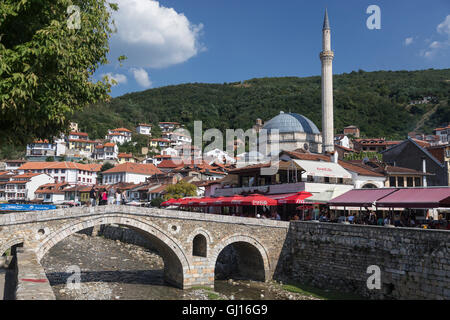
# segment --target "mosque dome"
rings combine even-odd
[[[304,116],[296,113],[284,113],[282,110],[279,115],[276,116],[264,124],[263,128],[269,131],[274,129],[278,129],[279,133],[298,132],[303,132],[309,134],[320,134],[320,132],[315,124],[310,120]]]

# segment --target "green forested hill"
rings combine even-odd
[[[223,130],[229,128],[239,128],[248,129],[254,124],[256,117],[267,121],[281,111],[300,113],[309,118],[321,129],[321,78],[317,76],[304,78],[290,77],[253,79],[237,83],[211,84],[194,83],[162,87],[124,95],[113,99],[108,103],[94,105],[73,116],[73,120],[79,123],[80,129],[88,132],[92,138],[103,138],[108,128],[125,127],[133,129],[136,123],[144,122],[156,124],[160,121],[177,121],[185,124],[188,129],[192,128],[194,120],[203,120],[203,129],[216,128]],[[450,122],[450,108],[448,103],[450,84],[450,69],[438,70],[431,69],[418,71],[384,71],[370,72],[358,71],[334,76],[335,129],[338,134],[346,125],[356,125],[360,127],[363,136],[401,139],[419,123],[423,123],[418,129],[428,132],[437,126]],[[425,96],[433,96],[437,98],[437,103],[411,106],[408,102]],[[434,108],[437,112],[428,112]]]

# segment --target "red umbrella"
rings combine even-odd
[[[213,203],[216,205],[231,206],[240,205],[245,198],[239,195],[232,195],[234,196],[226,197],[220,197]]]
[[[170,199],[161,203],[161,206],[168,206],[173,205],[173,203],[177,200],[173,198]]]
[[[217,197],[219,198],[215,198],[215,199],[212,203],[212,205],[217,206],[221,206],[225,205],[225,203],[229,197]]]
[[[213,202],[218,198],[205,197],[203,198],[201,198],[198,204],[200,206],[209,206],[213,205]]]
[[[277,200],[258,194],[251,194],[251,195],[244,197],[240,204],[244,205],[259,206],[275,206],[278,204]]]
[[[296,204],[305,203],[305,199],[312,196],[312,194],[308,192],[304,191],[302,191],[291,196],[285,197],[287,198],[278,199],[278,203],[281,204]]]
[[[187,200],[186,201],[186,205],[189,206],[198,206],[200,201],[201,201],[201,198],[191,198]]]

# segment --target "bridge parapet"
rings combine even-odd
[[[24,212],[4,214],[0,216],[0,226],[14,225],[21,224],[73,218],[78,218],[82,217],[110,213],[121,213],[142,216],[150,216],[164,218],[185,219],[192,220],[239,224],[261,226],[284,228],[289,228],[289,222],[266,219],[260,219],[221,215],[215,214],[173,210],[129,206],[117,205],[104,205],[106,206],[84,207],[73,207],[37,212]]]

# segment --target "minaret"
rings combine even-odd
[[[328,15],[326,9],[325,14],[323,28],[322,51],[320,54],[320,58],[322,65],[321,78],[322,76],[322,152],[325,153],[334,151],[334,135],[333,112],[333,95],[332,62],[335,54],[331,50],[331,32],[329,24]]]

